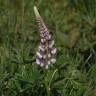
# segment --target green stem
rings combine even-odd
[[[48,42],[47,40],[45,47],[46,45],[46,59],[45,62],[47,66],[48,64]]]
[[[44,80],[45,78],[45,84],[46,88],[47,96],[50,96],[50,89],[48,79],[48,70],[45,70],[45,75]],[[45,62],[48,66],[48,42],[47,40],[45,47],[46,45],[46,58]]]
[[[47,96],[50,96],[50,91],[48,83],[48,76],[47,71],[49,70],[45,70],[44,73],[45,73],[44,80],[45,85],[46,89]]]

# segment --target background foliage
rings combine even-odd
[[[96,96],[96,0],[0,0],[0,96]],[[35,60],[35,53],[40,39],[39,34],[36,23],[35,16],[33,10],[33,6],[35,5],[38,7],[39,11],[50,31],[53,35],[57,49],[57,58],[56,56],[57,62],[50,69],[46,70],[43,69],[36,65]]]

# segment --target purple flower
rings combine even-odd
[[[47,70],[49,66],[50,65],[56,62],[56,59],[54,57],[56,53],[56,48],[54,48],[54,40],[52,40],[51,35],[48,30],[44,23],[44,22],[38,11],[36,7],[34,7],[34,11],[36,16],[37,23],[39,28],[40,34],[41,39],[40,44],[37,51],[36,55],[37,55],[36,59],[36,63],[42,67],[46,68]]]

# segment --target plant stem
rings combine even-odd
[[[45,73],[44,80],[45,85],[46,89],[47,96],[50,96],[50,93],[48,81],[48,75],[47,71],[49,70],[45,70],[44,73]]]

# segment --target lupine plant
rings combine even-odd
[[[52,40],[51,33],[50,35],[49,31],[44,22],[38,11],[36,6],[34,6],[34,11],[36,18],[37,23],[39,28],[41,40],[40,39],[40,44],[36,53],[36,63],[42,67],[46,69],[50,68],[49,67],[49,65],[51,65],[55,63],[56,61],[55,56],[56,52],[56,48],[54,46],[54,40]],[[50,96],[50,81],[51,83],[52,77],[51,80],[49,81],[48,82],[47,72],[44,71],[45,74],[44,79],[46,88],[47,96]],[[57,70],[57,68],[53,73],[52,78],[54,76],[54,75]]]
[[[49,66],[50,65],[56,62],[56,59],[54,57],[56,53],[56,48],[54,46],[54,40],[52,40],[51,35],[48,30],[48,29],[44,23],[44,22],[38,11],[36,7],[34,7],[34,11],[36,16],[37,23],[39,28],[40,34],[41,39],[40,44],[38,48],[38,50],[36,54],[37,55],[36,62],[36,63],[42,67],[46,68],[47,70]]]

